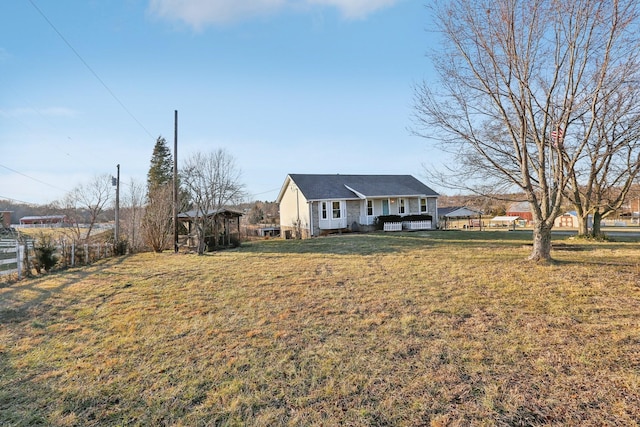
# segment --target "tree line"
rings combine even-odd
[[[119,212],[120,242],[112,242],[121,254],[126,251],[135,252],[148,249],[159,252],[171,247],[173,234],[173,157],[165,139],[161,136],[156,139],[145,184],[134,179],[121,183],[122,193]],[[197,152],[186,158],[178,171],[178,212],[190,211],[205,213],[238,203],[244,198],[244,185],[241,181],[241,172],[232,156],[225,150],[219,149],[212,152]],[[61,199],[37,209],[41,213],[65,215],[64,232],[73,242],[90,242],[98,223],[107,222],[113,218],[114,180],[109,174],[98,174],[88,181],[77,185]],[[202,254],[207,249],[204,242],[217,231],[213,219],[205,215],[197,215],[191,220],[196,224],[195,231],[199,241],[198,253]],[[33,209],[19,206],[16,213],[33,213]]]

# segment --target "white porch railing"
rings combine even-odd
[[[428,220],[423,220],[421,221],[415,221],[393,222],[385,222],[383,228],[384,231],[402,231],[403,229],[410,230],[428,230],[432,228],[432,221]]]
[[[424,220],[420,221],[409,221],[404,223],[407,225],[407,230],[420,230],[431,229],[432,227],[432,222],[428,220]]]
[[[383,228],[384,231],[402,231],[402,222],[385,222]]]

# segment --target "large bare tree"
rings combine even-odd
[[[572,126],[577,134],[576,138],[588,140],[583,158],[577,162],[574,168],[567,171],[570,180],[566,195],[574,206],[579,220],[578,235],[601,238],[601,221],[618,210],[627,199],[632,186],[640,171],[640,77],[636,75],[640,70],[636,55],[640,53],[639,45],[627,60],[620,64],[608,81],[601,96],[592,105],[593,112],[589,112]],[[593,226],[589,227],[589,217]]]
[[[562,207],[563,195],[570,180],[569,174],[583,158],[589,138],[569,138],[572,125],[589,113],[599,115],[592,106],[610,82],[612,71],[630,56],[620,57],[636,37],[636,5],[634,0],[481,0],[477,1],[451,0],[437,3],[433,8],[442,39],[438,51],[431,54],[439,79],[437,84],[425,82],[416,87],[415,132],[438,143],[455,156],[466,180],[472,178],[488,187],[514,188],[526,194],[533,216],[533,247],[530,259],[540,261],[551,260],[551,228]]]
[[[113,191],[111,183],[111,177],[109,174],[95,175],[89,182],[79,184],[66,194],[60,204],[60,208],[65,214],[71,226],[67,230],[72,233],[72,239],[76,241],[88,240],[96,224],[104,212],[106,206],[112,199],[113,195]]]
[[[207,239],[212,237],[213,244],[217,244],[218,224],[210,214],[230,204],[239,202],[244,195],[243,191],[244,187],[241,181],[241,171],[236,165],[235,160],[224,148],[209,153],[197,152],[186,159],[180,172],[181,182],[189,198],[195,213],[194,218],[198,240],[198,254],[204,254]]]

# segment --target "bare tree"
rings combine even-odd
[[[210,214],[230,204],[239,202],[244,195],[243,190],[244,186],[240,183],[241,171],[236,166],[234,158],[222,148],[214,152],[208,153],[197,152],[185,160],[180,174],[182,183],[195,212],[194,220],[198,239],[198,254],[203,254],[206,248],[207,239],[212,237],[213,246],[217,244],[217,238],[219,233],[218,224]]]
[[[127,186],[127,190],[123,199],[123,205],[121,209],[122,231],[125,236],[130,251],[133,252],[139,251],[143,247],[142,228],[142,220],[144,211],[145,195],[145,188],[144,184],[132,178]]]
[[[112,191],[111,178],[109,174],[95,175],[89,182],[76,186],[72,191],[66,194],[64,198],[60,203],[60,208],[65,214],[71,226],[68,230],[72,232],[72,238],[77,241],[84,239],[88,240],[94,228],[104,211],[105,207],[113,197]]]
[[[415,89],[416,134],[433,140],[456,157],[462,173],[458,178],[473,179],[493,188],[513,188],[524,193],[530,205],[534,222],[532,260],[543,261],[551,259],[551,228],[562,207],[564,193],[570,180],[569,174],[583,157],[589,139],[569,138],[570,126],[590,112],[597,115],[599,110],[590,108],[609,81],[612,68],[630,56],[620,57],[631,42],[635,44],[636,6],[634,0],[575,0],[571,1],[517,0],[452,0],[434,5],[437,23],[443,39],[440,50],[432,55],[440,80],[440,86],[423,83]],[[461,183],[460,187],[478,185]]]
[[[576,163],[575,167],[567,172],[570,178],[566,196],[574,205],[579,222],[578,235],[594,237],[601,237],[601,221],[621,207],[627,198],[634,182],[640,171],[640,107],[638,103],[640,97],[639,72],[636,49],[632,57],[619,65],[608,81],[598,102],[593,102],[592,107],[596,111],[586,115],[574,126],[579,137],[588,141],[583,159]],[[592,226],[590,230],[588,218],[592,215]]]
[[[147,196],[147,202],[142,220],[142,224],[143,238],[146,244],[156,252],[161,252],[167,248],[171,241],[171,233],[173,220],[172,211],[173,189],[171,183],[167,184],[154,186],[149,192]]]

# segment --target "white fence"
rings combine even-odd
[[[409,221],[405,223],[408,230],[422,230],[431,229],[432,227],[432,222],[429,220],[423,220],[421,221]]]
[[[19,280],[22,276],[23,268],[22,261],[24,258],[24,254],[25,246],[19,244],[16,240],[8,239],[0,239],[0,276],[12,274],[17,274]]]
[[[402,231],[403,229],[410,230],[427,230],[432,228],[432,221],[428,220],[422,220],[420,221],[415,221],[393,222],[385,222],[383,228],[384,231]]]
[[[383,226],[383,230],[386,231],[402,231],[402,222],[385,222]]]
[[[111,257],[116,255],[114,245],[102,243],[98,244],[80,244],[61,242],[56,246],[55,256],[59,259],[55,268],[74,267],[80,265],[88,265],[100,259]],[[34,241],[28,241],[26,246],[13,239],[0,239],[0,277],[12,274],[16,274],[18,279],[21,279],[31,271],[32,264],[27,265],[26,260],[35,260]]]

